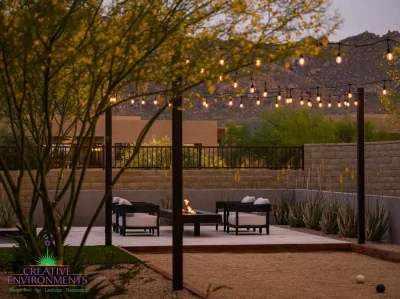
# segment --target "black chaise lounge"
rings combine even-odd
[[[116,213],[119,215],[119,220],[121,224],[119,227],[119,231],[121,235],[126,236],[126,229],[136,229],[145,230],[149,229],[152,234],[154,234],[154,230],[157,230],[157,236],[159,236],[159,205],[157,205],[146,203],[142,204],[136,203],[132,205],[121,205],[119,204],[115,206]]]

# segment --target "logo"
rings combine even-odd
[[[22,273],[13,275],[8,277],[8,284],[14,286],[8,290],[13,293],[61,293],[65,292],[72,293],[82,293],[86,291],[85,287],[88,283],[88,279],[86,275],[72,273],[70,266],[60,264],[57,257],[52,254],[49,250],[51,243],[49,240],[45,240],[46,252],[39,257],[36,261],[36,265],[28,265],[24,266]]]

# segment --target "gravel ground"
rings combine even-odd
[[[355,253],[341,252],[304,252],[300,253],[279,253],[211,254],[184,254],[184,277],[185,281],[200,290],[205,292],[211,282],[213,286],[227,286],[233,289],[221,289],[214,293],[212,298],[240,299],[245,298],[291,299],[350,298],[400,298],[400,264],[386,261]],[[152,255],[137,255],[142,261],[150,261],[155,265],[171,273],[171,266],[172,254],[154,254]],[[376,294],[375,287],[377,283],[385,283],[386,289],[385,294]],[[357,284],[355,280],[360,273],[365,276],[365,284]]]
[[[161,275],[141,264],[136,265],[130,264],[124,264],[115,269],[96,270],[99,266],[91,266],[87,268],[87,273],[98,272],[99,274],[94,283],[97,283],[101,280],[106,280],[105,284],[108,284],[104,291],[107,292],[111,292],[115,290],[115,287],[110,283],[110,279],[114,281],[117,285],[123,285],[126,289],[125,293],[111,298],[126,299],[145,299],[149,298],[154,299],[165,299],[169,298],[180,299],[185,299],[200,298],[185,290],[172,293],[172,282]],[[17,298],[25,298],[25,296],[13,294],[8,292],[7,278],[8,274],[5,272],[0,272],[0,299]],[[137,275],[132,278],[128,278],[127,283],[119,280],[121,273],[127,273],[129,269],[134,270],[131,273],[138,269]]]
[[[319,231],[306,228],[295,228],[288,225],[274,225],[281,228],[282,228],[310,234],[315,235],[321,236],[329,238],[336,239],[343,241],[345,241],[357,244],[357,238],[347,238],[336,235],[326,234],[320,230]],[[388,250],[398,252],[400,252],[400,245],[392,244],[383,242],[381,243],[366,241],[366,245],[369,247]]]

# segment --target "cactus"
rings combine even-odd
[[[386,238],[389,227],[390,213],[386,213],[386,210],[382,204],[382,208],[377,199],[376,202],[375,209],[373,209],[368,211],[366,217],[366,234],[367,240],[371,241],[380,242]]]
[[[317,199],[310,199],[312,200],[306,202],[304,207],[303,210],[303,219],[306,227],[310,229],[321,230],[320,223],[322,215],[322,207],[320,203],[319,203]]]
[[[304,205],[303,203],[294,201],[293,203],[289,205],[289,212],[287,218],[287,222],[290,226],[295,227],[305,227],[305,224],[303,218],[303,211]]]
[[[348,201],[344,206],[339,208],[338,212],[337,221],[340,235],[344,237],[353,238],[357,237],[357,216],[353,207]]]
[[[329,234],[337,234],[339,230],[337,218],[338,216],[339,205],[337,203],[333,202],[326,205],[325,205],[320,223],[321,228],[324,233]]]

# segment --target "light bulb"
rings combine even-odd
[[[328,108],[331,108],[332,105],[330,99],[328,103]]]
[[[232,98],[230,98],[229,101],[229,106],[232,106],[233,104]]]
[[[357,106],[358,104],[357,98],[354,102],[354,105]]]
[[[267,90],[264,90],[263,95],[263,97],[267,97],[268,95],[268,94]]]
[[[205,99],[204,98],[202,103],[204,107],[205,105],[206,107],[206,103],[207,103]]]
[[[279,107],[279,103],[277,101],[275,104],[276,109],[277,108]]]
[[[290,103],[289,102],[289,98],[287,96],[285,100],[286,104]]]
[[[158,100],[156,98],[154,101],[154,105],[157,105],[158,104]]]
[[[256,66],[260,66],[261,64],[261,60],[262,59],[258,58],[256,60]]]
[[[133,104],[135,103],[135,100],[133,99],[131,99],[130,103]]]
[[[352,94],[351,91],[349,91],[348,96],[349,100],[350,99],[352,98]]]
[[[305,99],[301,98],[300,103],[300,105],[304,105],[304,100]]]
[[[110,98],[110,102],[114,103],[115,101],[116,103],[117,98],[117,97],[118,96],[114,95]]]
[[[339,64],[343,63],[342,62],[342,58],[340,52],[337,54],[336,61],[336,63]]]
[[[201,68],[201,69],[200,73],[203,74],[204,72],[204,68]]]
[[[241,101],[240,106],[240,108],[243,108],[243,103]]]
[[[322,102],[319,102],[319,108],[322,108],[323,106]]]
[[[341,107],[341,103],[339,99],[337,106],[338,104],[339,109]]]
[[[236,88],[238,87],[238,84],[236,78],[233,83],[233,87]]]
[[[316,99],[318,103],[319,101],[320,103],[321,99],[320,94],[319,96],[318,94]]]
[[[304,66],[305,62],[305,58],[304,58],[303,54],[300,54],[299,63],[300,66]]]
[[[144,105],[145,104],[145,100],[143,99],[142,98],[141,104]]]
[[[222,67],[224,64],[224,59],[221,58],[219,61],[219,63]]]
[[[186,59],[186,64],[189,64],[190,62],[190,60],[188,59]]]
[[[255,89],[253,84],[252,82],[250,89],[250,93],[254,93],[255,91]]]
[[[385,86],[382,91],[383,96],[384,95],[387,95],[387,91]]]
[[[169,102],[168,106],[171,107],[172,107],[172,102]]]
[[[260,101],[261,100],[257,99],[256,104],[259,105],[260,105]]]
[[[209,107],[208,103],[205,103],[205,107],[208,108]]]
[[[280,101],[282,98],[280,91],[277,97],[278,100]]]
[[[310,107],[312,107],[312,103],[309,98],[308,101],[307,105]]]
[[[219,75],[219,81],[223,81],[223,76],[221,75]]]
[[[388,49],[387,56],[386,56],[388,61],[392,61],[393,59],[393,55],[391,51],[389,50],[391,49]]]

